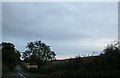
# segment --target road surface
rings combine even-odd
[[[28,73],[23,72],[20,66],[21,65],[18,65],[16,66],[14,71],[2,77],[5,78],[46,78],[46,76],[34,74]]]

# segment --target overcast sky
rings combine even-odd
[[[51,49],[54,50],[57,55],[56,58],[60,59],[64,58],[73,57],[77,55],[83,55],[92,54],[95,50],[96,54],[98,54],[102,51],[107,44],[116,40],[117,40],[118,35],[118,12],[117,1],[116,3],[110,2],[87,2],[70,2],[72,3],[65,2],[67,3],[58,2],[54,3],[50,2],[26,2],[22,3],[18,2],[13,2],[9,3],[3,3],[2,6],[2,41],[11,42],[14,44],[19,51],[23,52],[27,49],[25,47],[28,42],[33,41],[40,40],[51,46]]]

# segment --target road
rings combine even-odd
[[[21,69],[20,65],[18,65],[16,66],[14,71],[2,77],[5,78],[46,78],[46,76],[35,74],[27,73],[23,72],[22,67]]]

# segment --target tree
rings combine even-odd
[[[105,53],[101,54],[102,62],[102,64],[106,64],[103,66],[107,66],[105,67],[109,69],[115,68],[113,69],[120,69],[120,47],[119,49],[120,45],[120,42],[118,41],[113,42],[115,43],[110,44],[105,48],[103,52]]]
[[[7,67],[11,70],[18,64],[20,60],[20,56],[21,56],[19,52],[19,51],[16,50],[14,44],[5,42],[2,42],[2,48],[1,46],[2,50],[2,64]]]
[[[25,61],[27,58],[27,61],[31,64],[37,64],[38,66],[38,68],[42,65],[46,63],[47,61],[51,61],[55,59],[55,55],[57,55],[53,52],[55,51],[51,51],[50,46],[46,45],[44,42],[38,41],[33,42],[27,43],[27,47],[26,45],[27,50],[23,53],[23,57]]]

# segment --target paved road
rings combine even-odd
[[[3,76],[3,78],[46,78],[46,76],[34,74],[28,73],[23,72],[20,66],[18,64],[15,68],[15,70],[7,75]]]

